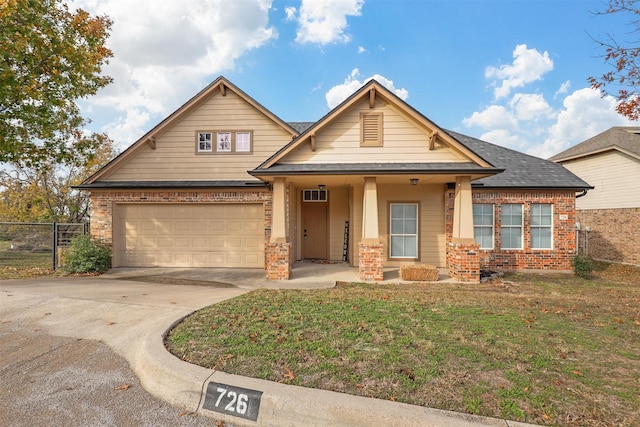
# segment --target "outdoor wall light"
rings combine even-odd
[[[410,184],[414,186],[418,184],[419,180],[420,179],[415,178],[411,178],[413,179],[410,179]]]
[[[322,184],[319,184],[318,186],[319,190],[324,190],[326,189],[326,185]]]

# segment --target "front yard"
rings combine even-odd
[[[566,275],[513,274],[497,282],[479,285],[444,284],[376,285],[345,283],[329,290],[259,290],[199,311],[177,326],[167,339],[167,347],[180,358],[199,365],[232,373],[309,387],[326,389],[443,409],[549,425],[572,426],[640,426],[640,268],[598,263],[594,279],[586,280]]]

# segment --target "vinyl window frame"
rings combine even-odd
[[[500,208],[500,214],[501,218],[500,223],[501,250],[524,250],[524,205],[520,203],[511,203],[509,204],[502,204]],[[510,234],[514,230],[519,230],[520,233],[519,246],[505,246],[505,235]],[[511,210],[516,207],[519,207],[519,215],[512,214]],[[519,223],[514,223],[516,219],[519,219]],[[504,211],[510,211],[507,213]]]
[[[530,229],[530,246],[532,250],[550,250],[554,248],[553,229],[553,221],[554,207],[552,203],[532,203],[530,206],[529,225]],[[539,234],[534,232],[534,230],[541,232],[544,230],[548,231],[548,235],[549,245],[547,246],[540,246],[536,241],[540,242],[542,238]],[[549,212],[544,214],[542,212],[538,213],[534,213],[535,207],[549,207]],[[534,233],[538,235],[534,237]]]
[[[420,204],[414,201],[408,202],[389,202],[388,210],[389,214],[388,235],[389,233],[389,247],[388,258],[391,260],[417,260],[420,256]],[[405,207],[410,206],[415,208],[415,218],[408,218],[404,214],[404,210],[402,218],[394,216],[394,207],[401,206]],[[407,238],[415,238],[415,244],[414,248],[415,254],[406,255],[406,247],[405,243]],[[402,254],[394,254],[394,242],[395,238],[402,238],[403,243]],[[409,225],[412,219],[415,221],[415,232],[407,232],[406,226]],[[402,232],[394,232],[395,228],[394,221],[402,221]],[[397,222],[395,225],[400,225]]]
[[[480,245],[480,249],[491,250],[495,248],[495,205],[488,203],[473,204],[474,240]],[[481,233],[486,230],[490,230],[489,236],[491,240],[490,245],[486,245],[485,238],[486,234]],[[491,208],[490,214],[484,211],[487,207]],[[480,210],[481,208],[483,212],[476,212],[476,210]],[[487,223],[489,218],[490,220],[490,224]]]
[[[196,154],[217,154],[221,155],[236,154],[240,154],[244,155],[253,153],[253,131],[249,130],[232,130],[222,129],[220,130],[202,130],[196,131]],[[204,148],[201,144],[205,144]]]

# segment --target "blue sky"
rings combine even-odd
[[[625,16],[599,16],[593,13],[606,8],[603,1],[531,0],[527,1],[345,0],[194,0],[167,2],[150,0],[68,0],[71,7],[82,7],[92,13],[109,15],[115,23],[108,43],[115,55],[104,71],[116,81],[96,96],[81,103],[85,115],[93,120],[89,130],[107,132],[123,150],[218,76],[223,75],[285,121],[315,121],[373,76],[439,126],[544,158],[548,157],[613,126],[634,125],[615,112],[615,100],[589,88],[586,78],[609,71],[593,38],[603,40],[612,35],[621,42],[628,38]]]

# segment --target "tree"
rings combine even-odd
[[[588,81],[594,89],[601,89],[603,96],[612,94],[617,100],[618,104],[616,108],[618,113],[632,120],[637,120],[640,116],[640,95],[637,90],[640,85],[640,46],[634,45],[626,46],[620,43],[610,34],[606,41],[594,40],[604,51],[603,59],[614,69],[598,77],[589,77]],[[631,16],[628,24],[632,29],[631,33],[640,33],[640,8],[636,7],[637,0],[610,0],[607,9],[603,12],[597,12],[602,15],[623,13]]]
[[[0,164],[9,162],[34,167],[52,161],[56,163],[80,163],[90,156],[105,136],[85,135],[82,130],[88,122],[82,117],[76,101],[94,94],[112,81],[99,73],[113,53],[104,46],[112,23],[106,16],[93,17],[81,9],[71,12],[62,0],[0,0]]]
[[[65,165],[55,164],[47,166],[32,167],[13,165],[12,169],[6,168],[0,171],[0,222],[67,222],[76,223],[87,219],[89,206],[89,198],[87,193],[73,189],[72,186],[80,184],[115,156],[112,141],[107,138],[99,137],[100,144],[91,159],[81,165]]]

